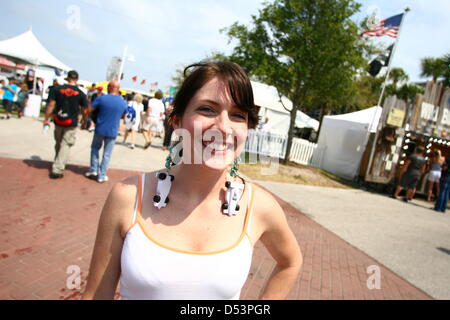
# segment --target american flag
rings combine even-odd
[[[364,31],[361,35],[375,36],[380,37],[385,35],[389,36],[393,38],[397,38],[397,36],[403,16],[403,13],[402,13],[380,21],[379,23],[373,26],[371,26],[369,30]]]
[[[150,88],[154,90],[156,90],[158,87],[158,82],[152,82],[154,83],[150,83]]]

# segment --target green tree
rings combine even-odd
[[[173,85],[176,89],[178,92],[178,90],[182,84],[185,78],[184,74],[184,70],[186,66],[180,64],[176,67],[175,72],[175,73],[171,78]]]
[[[396,93],[397,97],[405,101],[410,102],[414,101],[417,95],[417,94],[425,92],[424,91],[424,89],[413,84],[404,84],[398,89]]]
[[[348,99],[346,108],[347,112],[355,111],[363,109],[371,106],[375,106],[378,102],[379,97],[381,93],[381,87],[384,81],[384,77],[373,77],[369,75],[360,75],[353,83],[353,87],[352,91],[354,94]]]
[[[174,87],[175,87],[177,91],[182,84],[185,78],[184,71],[187,66],[195,62],[191,62],[191,63],[182,64],[178,64],[176,67],[174,74],[171,78]],[[202,60],[204,61],[212,60],[217,61],[222,61],[229,60],[229,56],[228,58],[224,53],[217,51],[213,51]],[[186,76],[190,73],[188,69]]]
[[[395,88],[397,88],[397,84],[402,81],[407,81],[409,78],[408,74],[401,68],[398,67],[390,69],[389,78],[391,80],[394,87]]]
[[[258,15],[253,15],[251,28],[237,23],[223,30],[228,34],[230,41],[234,39],[238,41],[229,59],[242,65],[254,78],[277,88],[280,94],[288,97],[293,102],[288,138],[286,155],[284,161],[288,161],[291,149],[297,109],[310,109],[320,106],[323,114],[346,101],[352,93],[353,81],[357,71],[367,63],[363,57],[364,43],[358,34],[358,27],[350,18],[359,10],[360,5],[352,0],[275,0],[271,3],[265,3],[265,7],[260,10]]]
[[[421,60],[421,77],[432,77],[432,81],[435,82],[441,77],[443,76],[446,70],[446,68],[444,58],[438,58],[426,57]]]
[[[441,59],[443,59],[444,69],[443,76],[444,80],[443,81],[445,86],[450,87],[450,53],[448,53]]]

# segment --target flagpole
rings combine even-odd
[[[400,37],[401,31],[402,33],[402,28],[406,15],[411,9],[407,6],[404,11],[404,14],[399,25],[399,29],[394,46],[390,54],[387,72],[382,86],[382,90],[376,107],[381,106],[382,99],[385,91],[386,84],[388,80],[391,69],[392,61],[393,61],[396,50]],[[368,178],[371,167],[373,161],[376,144],[379,134],[379,132],[382,126],[382,116],[383,112],[382,112],[379,120],[375,134],[374,140],[372,144],[368,163],[365,174],[365,181]],[[374,113],[371,123],[368,129],[368,137],[370,137],[370,130],[372,127],[376,117],[378,108]],[[367,141],[368,143],[368,138]]]
[[[120,84],[122,75],[123,70],[124,62],[126,58],[127,54],[128,47],[129,46],[125,45],[122,58],[121,62],[120,67],[118,78],[118,81]]]
[[[397,45],[399,41],[401,32],[402,32],[402,26],[405,19],[406,15],[410,10],[410,9],[411,8],[407,7],[400,23],[399,28],[399,32],[398,32],[394,46],[390,55],[387,72],[383,84],[381,93],[377,105],[380,105],[383,97],[386,85],[386,83],[388,80],[391,69],[392,62],[396,51]]]

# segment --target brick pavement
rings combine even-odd
[[[137,172],[109,169],[108,174],[110,181],[104,184],[99,184],[83,177],[86,167],[69,165],[64,178],[59,180],[49,180],[48,175],[51,163],[43,161],[21,160],[0,158],[0,299],[79,299],[85,286],[90,259],[95,239],[96,229],[102,205],[114,183]],[[282,200],[277,198],[285,211],[289,222],[300,244],[305,262],[288,299],[431,299],[431,297],[398,276],[362,252],[316,223]],[[262,245],[258,243],[255,248],[253,261],[249,277],[242,291],[242,299],[256,299],[264,283],[274,266],[274,262]],[[366,283],[369,276],[366,270],[370,265],[378,265],[381,270],[381,289],[368,290]],[[68,270],[68,266],[79,266],[81,278],[80,289],[69,289],[66,284],[75,275]]]

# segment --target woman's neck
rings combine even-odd
[[[229,176],[227,170],[216,170],[208,168],[203,165],[193,164],[181,164],[172,168],[171,171],[175,178],[174,183],[181,192],[187,197],[195,201],[199,201],[207,197],[211,194],[217,193],[221,188],[225,186],[225,181]]]

